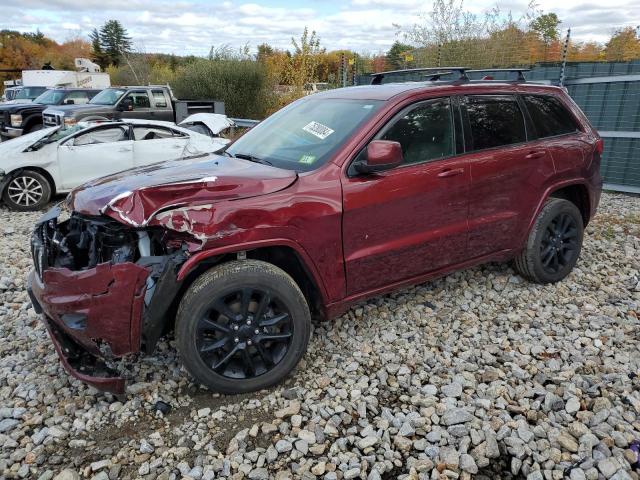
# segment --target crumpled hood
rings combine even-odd
[[[9,154],[20,153],[37,142],[39,140],[49,135],[54,131],[61,128],[57,126],[43,129],[8,140],[0,143],[0,165],[2,165],[3,160],[8,157]]]
[[[262,195],[282,190],[292,184],[297,178],[296,172],[277,168],[244,160],[212,154],[209,155],[169,161],[149,166],[128,170],[87,183],[72,191],[69,198],[69,207],[76,212],[91,215],[105,214],[119,221],[138,227],[145,226],[157,213],[186,205],[194,206],[207,205],[219,201],[236,199]]]

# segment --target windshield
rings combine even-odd
[[[62,100],[65,95],[65,92],[61,90],[47,90],[38,97],[34,99],[34,103],[42,104],[47,105],[58,105]]]
[[[127,91],[123,89],[119,89],[109,88],[100,92],[89,102],[90,104],[107,105],[115,105],[122,96]]]
[[[24,99],[34,99],[44,92],[46,91],[46,87],[23,87],[18,93],[15,98],[15,100]]]
[[[345,141],[359,125],[367,119],[382,105],[383,101],[319,98],[308,97],[292,104],[275,113],[242,136],[225,151],[229,154],[271,164],[276,167],[301,172],[314,170],[323,165],[330,157]]]

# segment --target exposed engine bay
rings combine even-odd
[[[99,264],[108,262],[112,264],[138,261],[143,257],[167,255],[180,250],[181,244],[179,238],[171,239],[167,238],[169,233],[164,228],[153,228],[138,230],[105,216],[87,216],[75,213],[66,220],[58,221],[59,209],[54,209],[41,219],[36,226],[32,240],[32,250],[39,276],[45,268],[66,268],[74,271],[92,268]]]

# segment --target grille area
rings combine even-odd
[[[49,113],[45,113],[47,114],[43,114],[43,122],[44,126],[49,127],[57,126],[61,124],[61,119],[58,115]]]

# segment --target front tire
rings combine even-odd
[[[515,260],[516,270],[523,276],[528,279],[541,284],[552,283],[562,280],[569,274],[575,265],[579,256],[583,240],[584,227],[581,213],[574,203],[563,199],[551,198],[546,203],[537,217],[529,236],[525,248]]]
[[[25,170],[14,175],[6,186],[3,195],[3,200],[9,209],[16,211],[34,211],[42,209],[48,203],[51,198],[53,188],[48,179],[38,172],[31,170]]]
[[[246,393],[270,387],[285,378],[295,367],[305,353],[310,337],[311,321],[309,309],[304,296],[295,282],[287,273],[272,264],[255,260],[245,260],[225,263],[212,268],[200,276],[188,289],[181,301],[176,318],[176,335],[177,347],[182,363],[193,377],[211,390],[226,394]]]

